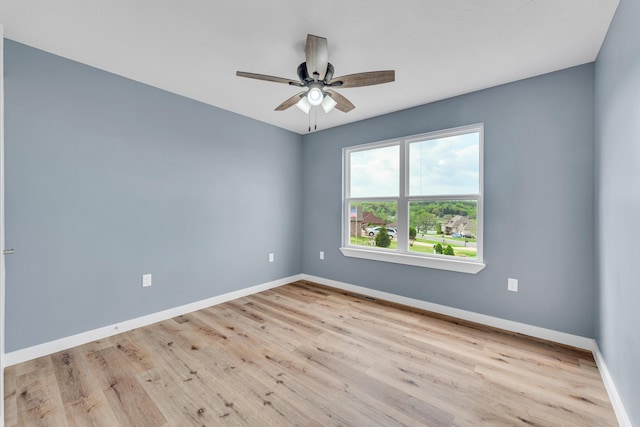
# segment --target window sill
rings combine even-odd
[[[340,250],[344,256],[377,261],[388,262],[413,266],[439,269],[464,273],[475,274],[485,268],[486,264],[476,261],[469,261],[457,259],[449,259],[430,257],[418,256],[388,252],[362,249],[350,247],[341,247]]]

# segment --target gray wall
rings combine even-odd
[[[301,269],[300,249],[301,139],[299,135],[5,40],[6,172],[6,246],[16,249],[16,254],[7,258],[6,351],[11,351],[299,273]],[[153,286],[141,289],[141,274],[153,273]],[[275,252],[276,263],[268,264],[268,252]]]
[[[477,92],[356,123],[304,136],[303,167],[305,174],[303,204],[304,224],[303,269],[305,273],[506,319],[593,338],[594,276],[594,207],[593,63]],[[464,125],[478,122],[485,123],[485,197],[484,248],[486,269],[475,275],[348,258],[338,252],[341,243],[342,147]],[[515,293],[507,291],[507,277],[519,278],[520,291]],[[325,261],[318,260],[320,250],[325,251]]]
[[[637,27],[640,17],[640,3],[636,0],[621,0],[618,9],[596,63],[596,179],[597,253],[598,267],[597,282],[598,294],[596,338],[600,349],[633,425],[640,425],[640,315],[640,283],[636,264],[640,258],[640,229],[639,225],[640,199],[640,34]]]

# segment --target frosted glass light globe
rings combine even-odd
[[[317,87],[313,87],[308,91],[307,96],[310,104],[314,106],[320,105],[322,103],[324,96],[321,89]]]

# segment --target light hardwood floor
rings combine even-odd
[[[7,368],[5,375],[5,421],[7,426],[47,425],[54,426],[344,426],[476,426],[481,425],[594,426],[618,425],[592,354],[584,351],[388,303],[377,302],[307,282],[297,282]]]

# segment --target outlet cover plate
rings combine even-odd
[[[148,287],[152,285],[152,275],[150,274],[144,274],[142,277],[142,287]]]
[[[508,278],[508,290],[514,292],[518,292],[518,280],[513,278]]]

